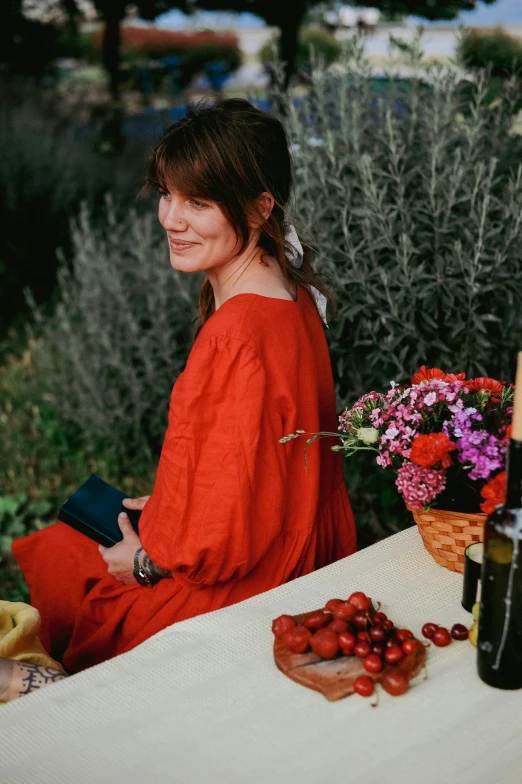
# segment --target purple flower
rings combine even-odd
[[[482,416],[475,408],[470,407],[456,410],[454,416],[449,420],[443,423],[442,430],[447,436],[455,439],[459,439],[465,434],[471,431],[473,421],[482,421]]]
[[[506,447],[506,443],[484,430],[479,430],[466,433],[456,442],[458,456],[460,461],[469,472],[469,478],[473,480],[478,479],[489,479],[492,473],[504,467]]]

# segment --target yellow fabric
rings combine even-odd
[[[65,673],[62,666],[47,654],[38,636],[40,625],[40,614],[34,607],[22,602],[10,602],[0,600],[0,657],[21,661],[27,663],[41,665],[58,669]]]

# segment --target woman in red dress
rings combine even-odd
[[[32,602],[43,616],[40,637],[46,649],[72,673],[129,650],[171,624],[249,598],[353,553],[356,548],[355,526],[344,481],[342,456],[328,439],[318,439],[308,448],[306,466],[301,438],[280,444],[279,439],[299,429],[309,432],[337,430],[336,403],[330,359],[321,317],[329,292],[311,267],[308,249],[303,250],[292,227],[284,221],[291,188],[291,163],[282,123],[243,100],[232,99],[190,109],[186,117],[168,129],[149,159],[147,183],[159,190],[159,219],[169,239],[171,265],[180,272],[205,272],[198,310],[199,321],[190,355],[172,390],[167,427],[152,496],[127,501],[128,508],[142,508],[138,537],[125,513],[118,518],[124,540],[107,549],[60,522],[13,543],[13,550],[30,587]]]

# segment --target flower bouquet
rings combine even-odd
[[[396,487],[414,516],[427,548],[438,562],[454,570],[462,571],[464,549],[470,542],[482,540],[482,530],[486,515],[505,500],[506,483],[505,458],[510,428],[514,385],[488,378],[465,379],[465,374],[448,374],[439,369],[422,366],[409,385],[400,387],[392,381],[390,390],[384,393],[369,392],[339,416],[339,433],[316,433],[308,440],[305,449],[319,436],[339,436],[341,443],[331,448],[351,455],[360,450],[370,450],[376,452],[376,463],[383,468],[390,467],[396,472]],[[302,430],[280,440],[306,435]]]

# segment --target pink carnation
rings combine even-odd
[[[425,505],[430,504],[435,497],[444,490],[446,483],[446,479],[445,472],[423,467],[409,462],[405,462],[398,470],[396,485],[408,505],[414,509],[422,509]]]

